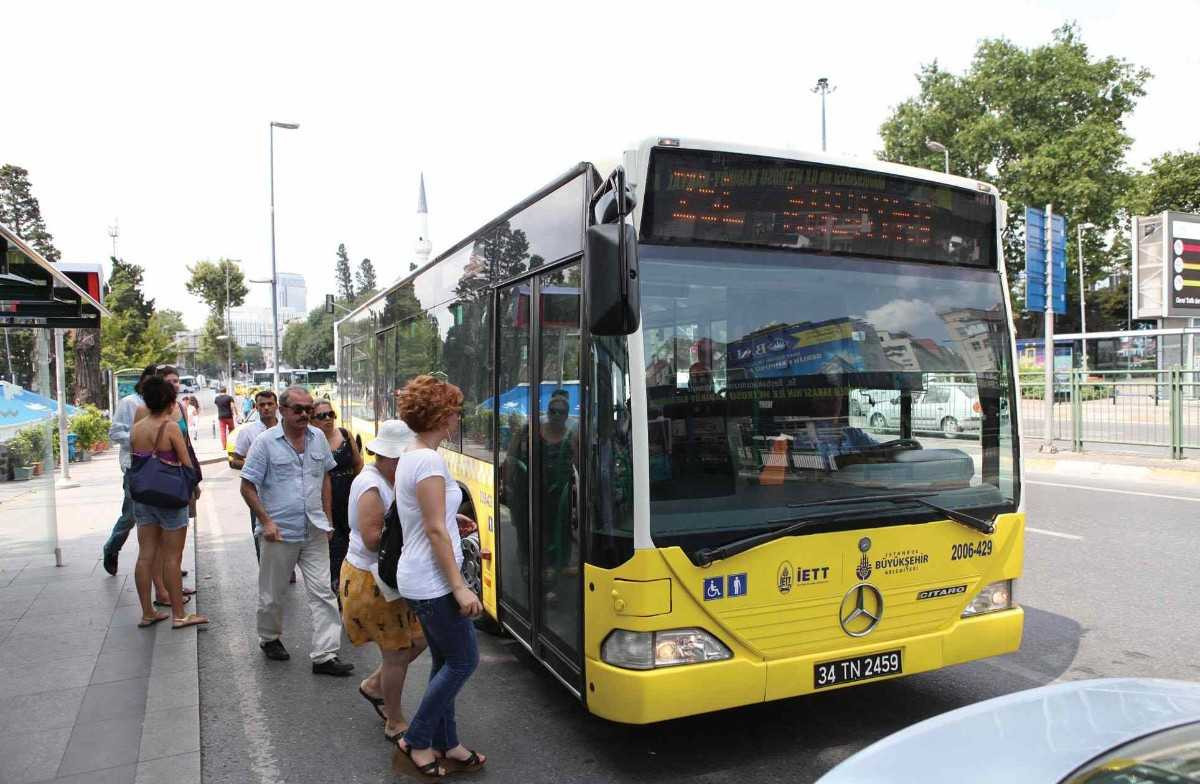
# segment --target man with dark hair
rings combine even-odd
[[[275,392],[269,390],[261,390],[254,395],[254,402],[259,418],[255,421],[244,424],[237,430],[234,455],[229,460],[231,468],[239,470],[244,466],[245,460],[254,441],[259,435],[277,424],[277,404]],[[261,558],[261,544],[258,536],[253,534],[257,523],[254,511],[250,510],[250,524],[256,551],[256,558]]]
[[[355,667],[338,659],[341,636],[341,617],[329,580],[329,557],[328,542],[332,534],[332,488],[328,471],[337,466],[324,433],[309,424],[313,409],[312,397],[302,386],[285,389],[279,400],[281,423],[261,433],[252,443],[242,468],[241,495],[258,520],[256,531],[261,538],[257,624],[260,647],[268,659],[285,660],[290,657],[280,638],[283,630],[283,600],[288,578],[298,564],[303,575],[312,622],[312,641],[310,653],[313,673],[347,677]]]
[[[233,411],[234,399],[227,392],[227,387],[222,386],[214,400],[217,410],[221,442],[223,450],[227,445],[227,434],[234,429],[234,416]]]
[[[119,445],[119,466],[122,472],[123,500],[120,514],[112,530],[110,537],[102,548],[103,567],[111,576],[117,573],[119,553],[127,539],[130,531],[135,525],[127,473],[131,464],[130,441],[130,433],[137,410],[145,403],[140,394],[143,382],[157,374],[159,365],[151,364],[144,368],[132,393],[122,398],[119,402],[114,413],[109,432],[110,441]]]

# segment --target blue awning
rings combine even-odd
[[[0,438],[7,438],[23,427],[57,417],[58,403],[54,400],[11,383],[0,381]],[[68,416],[73,416],[77,411],[76,407],[68,404],[65,408]]]
[[[570,416],[578,417],[580,413],[580,394],[578,381],[566,381],[561,384],[554,382],[541,382],[540,393],[539,412],[545,412],[548,408],[549,402],[554,392],[561,389],[567,392]],[[528,400],[530,395],[529,384],[523,383],[504,392],[499,396],[499,414],[518,414],[528,417]],[[486,411],[493,407],[493,399],[489,398],[479,405],[478,409]]]

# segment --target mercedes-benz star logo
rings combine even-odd
[[[859,583],[851,588],[845,595],[840,605],[839,619],[842,629],[851,637],[862,637],[871,632],[878,624],[882,618],[884,603],[881,592],[870,583]]]

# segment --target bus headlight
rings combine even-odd
[[[606,663],[622,668],[643,670],[728,659],[732,657],[732,652],[710,633],[698,628],[686,628],[673,630],[650,632],[640,632],[617,629],[610,633],[602,645],[601,657]]]
[[[984,587],[964,610],[961,614],[964,618],[986,613],[1009,609],[1013,606],[1012,596],[1013,580],[1009,579],[991,583]]]

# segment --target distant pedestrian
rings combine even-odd
[[[135,574],[135,582],[142,610],[139,626],[146,627],[171,617],[173,628],[207,624],[208,620],[204,615],[185,614],[180,565],[187,534],[188,506],[164,507],[133,500],[133,515],[137,523],[139,550]],[[142,395],[148,414],[135,423],[130,432],[131,459],[149,459],[154,457],[163,462],[183,466],[193,472],[195,467],[177,417],[176,392],[174,385],[162,377],[154,376],[142,383]],[[151,584],[154,575],[161,571],[172,611],[171,616],[156,611],[151,600]]]
[[[184,403],[187,416],[187,421],[189,433],[192,439],[198,438],[200,434],[198,423],[200,409],[198,399],[193,395],[189,395],[185,397]]]
[[[349,527],[348,518],[351,488],[354,479],[363,469],[364,462],[354,441],[346,430],[336,425],[337,416],[329,400],[323,397],[314,404],[313,421],[324,434],[337,464],[330,472],[332,496],[332,520],[333,534],[329,542],[330,562],[330,579],[333,590],[337,593],[341,568],[349,545]]]
[[[337,659],[342,629],[337,604],[329,583],[328,540],[332,532],[330,523],[332,494],[328,473],[336,464],[323,434],[309,423],[313,408],[311,396],[301,386],[284,389],[279,401],[282,423],[263,432],[251,445],[242,469],[241,494],[259,521],[256,531],[261,537],[257,625],[260,647],[268,659],[285,660],[290,657],[280,638],[283,630],[283,598],[289,576],[298,563],[304,580],[313,627],[310,655],[313,673],[347,677],[355,667]]]
[[[252,410],[256,407],[258,396],[262,392],[256,392],[252,393],[248,391],[246,395],[242,398],[241,406],[242,418],[242,422],[247,421]],[[263,390],[270,393],[274,399],[275,393],[270,390]]]
[[[472,619],[483,613],[480,600],[461,575],[462,553],[457,513],[463,494],[436,448],[459,429],[463,396],[459,388],[427,374],[414,378],[401,391],[398,402],[400,416],[417,435],[416,443],[401,456],[395,481],[396,503],[402,526],[404,543],[397,569],[397,588],[419,619],[432,658],[430,682],[410,725],[396,745],[420,775],[440,777],[447,773],[437,754],[438,749],[461,769],[478,769],[487,759],[459,743],[455,717],[455,698],[478,664],[478,649]]]
[[[252,422],[247,422],[238,428],[235,443],[234,453],[229,464],[233,469],[240,470],[244,466],[245,460],[255,439],[262,433],[278,424],[277,415],[277,401],[275,393],[269,390],[263,390],[256,393],[254,397],[255,407],[258,413],[258,419]],[[250,527],[256,551],[256,559],[260,559],[260,537],[255,533],[256,517],[252,508],[250,514]],[[294,583],[294,571],[291,579]]]
[[[385,720],[384,735],[393,743],[408,728],[401,709],[401,698],[409,664],[425,649],[425,643],[420,624],[405,600],[378,579],[378,552],[386,513],[394,499],[395,470],[400,457],[413,441],[413,432],[399,420],[389,420],[382,423],[377,437],[365,446],[376,458],[352,482],[349,498],[349,548],[340,572],[340,590],[343,624],[350,641],[357,647],[372,641],[379,647],[382,664],[360,684],[359,691]]]
[[[222,386],[214,399],[214,403],[217,409],[218,423],[222,448],[227,448],[227,435],[235,427],[233,409],[234,400],[227,392],[227,387]]]

